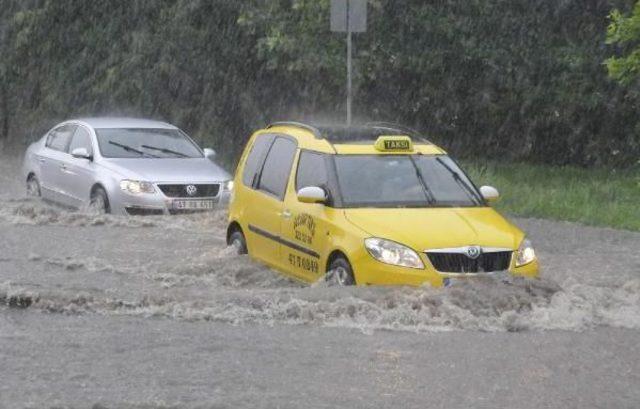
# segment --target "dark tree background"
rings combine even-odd
[[[75,116],[112,114],[154,117],[173,122],[233,162],[252,130],[274,120],[307,118],[325,122],[344,120],[345,44],[343,36],[329,32],[329,0],[0,0],[0,137],[22,145],[37,138],[57,121]],[[369,0],[369,32],[355,36],[356,95],[355,115],[360,121],[384,120],[401,122],[422,130],[460,156],[503,158],[553,164],[599,165],[623,167],[640,166],[640,89],[634,84],[621,85],[608,78],[604,60],[621,51],[605,42],[609,14],[614,7],[628,13],[634,1],[612,0]]]

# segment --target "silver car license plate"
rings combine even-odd
[[[204,210],[213,209],[215,205],[215,200],[173,200],[172,205],[173,209],[186,210]]]

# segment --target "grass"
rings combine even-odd
[[[496,204],[496,208],[506,213],[518,216],[572,221],[595,226],[604,226],[629,230],[640,231],[640,171],[618,171],[603,169],[586,169],[574,167],[557,167],[538,165],[491,162],[487,163],[465,162],[461,164],[478,186],[489,185],[496,187],[501,193],[501,200]]]

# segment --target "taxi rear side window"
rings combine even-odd
[[[266,135],[262,136],[258,136],[253,145],[245,163],[242,180],[244,185],[250,187],[254,187],[257,182],[257,178],[263,163],[265,157],[274,139],[274,135]]]

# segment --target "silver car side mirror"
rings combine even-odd
[[[214,149],[208,148],[203,149],[203,151],[206,158],[212,159],[216,156],[216,152]]]
[[[297,193],[297,197],[300,202],[305,203],[325,203],[327,199],[326,191],[322,188],[316,186],[302,187]]]
[[[482,196],[487,202],[492,203],[496,202],[500,197],[500,195],[497,189],[491,186],[483,186],[481,187],[480,188],[480,192]]]
[[[74,158],[85,159],[91,160],[92,158],[86,148],[80,147],[78,148],[74,148],[70,155],[74,157]]]

